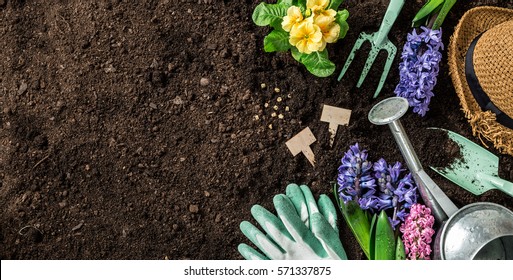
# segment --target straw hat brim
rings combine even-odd
[[[472,94],[468,85],[465,74],[465,58],[468,48],[471,43],[477,36],[491,28],[507,21],[513,20],[513,10],[504,8],[485,6],[471,9],[465,13],[458,23],[450,40],[448,51],[448,61],[450,74],[463,111],[471,126],[474,136],[478,136],[485,145],[483,138],[493,143],[495,147],[502,153],[513,155],[513,130],[510,129],[496,122],[495,114],[489,111],[482,111]]]

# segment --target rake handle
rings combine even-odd
[[[405,0],[391,0],[388,6],[380,27],[377,34],[376,39],[373,41],[374,45],[379,46],[383,45],[387,39],[388,34],[390,30],[397,18],[404,4]]]

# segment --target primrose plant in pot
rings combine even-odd
[[[328,53],[326,46],[330,43],[334,43],[345,36],[349,28],[346,20],[349,15],[347,10],[338,10],[339,6],[344,0],[278,0],[275,4],[271,4],[263,2],[256,6],[252,16],[254,23],[259,26],[269,26],[272,28],[270,33],[264,38],[264,51],[269,52],[285,52],[290,51],[295,60],[303,64],[309,72],[318,77],[326,77],[332,74],[335,70],[335,64],[329,60]]]

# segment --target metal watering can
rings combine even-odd
[[[425,204],[430,208],[439,228],[433,246],[434,259],[450,260],[495,259],[513,260],[513,212],[502,205],[486,202],[473,203],[459,209],[454,204],[447,196],[427,174],[423,169],[417,156],[399,120],[407,111],[409,107],[407,100],[401,97],[392,97],[383,100],[374,106],[370,111],[368,117],[371,123],[378,125],[388,124],[419,190]]]

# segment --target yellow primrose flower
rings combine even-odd
[[[287,12],[287,16],[283,17],[282,26],[283,29],[288,32],[291,30],[294,25],[299,23],[303,20],[303,16],[299,7],[295,6],[292,6],[288,8]]]
[[[313,52],[318,51],[322,44],[322,39],[323,35],[319,27],[307,19],[299,24],[293,26],[290,33],[289,43],[294,46],[302,53],[309,54]]]
[[[318,14],[319,13],[327,8],[329,4],[329,0],[307,0],[307,4],[306,4],[308,9],[311,9],[314,14]]]
[[[320,15],[321,15],[330,17],[335,18],[335,17],[337,14],[338,13],[334,10],[332,9],[328,9],[326,10],[322,10],[317,14]]]
[[[338,39],[340,31],[340,25],[337,24],[334,17],[320,15],[315,18],[314,22],[321,30],[323,36],[323,40],[327,42],[328,43],[332,43],[336,41]]]

